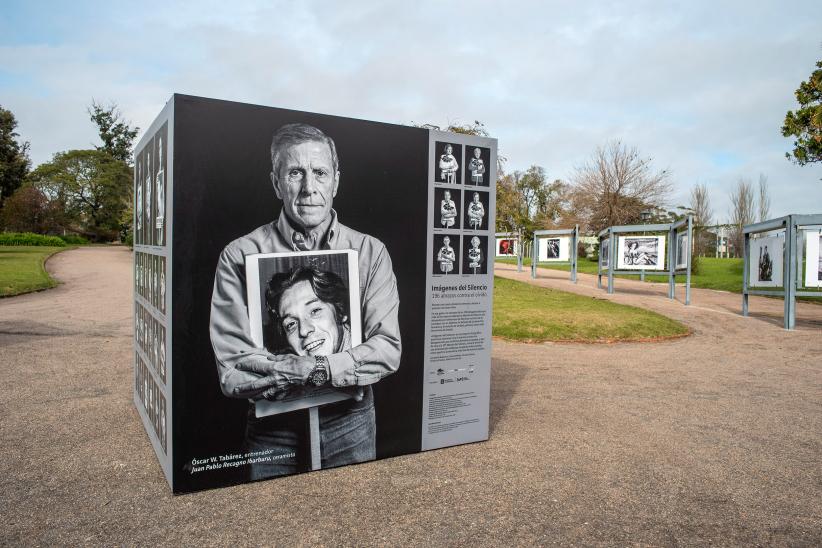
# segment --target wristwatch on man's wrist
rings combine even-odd
[[[327,358],[324,356],[315,356],[315,367],[309,374],[306,383],[311,386],[318,387],[325,385],[329,380],[329,370]]]

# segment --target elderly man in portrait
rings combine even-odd
[[[215,278],[211,309],[210,333],[222,390],[225,396],[250,400],[245,437],[246,449],[251,452],[267,450],[275,457],[274,461],[252,464],[249,468],[250,479],[257,479],[307,470],[308,412],[304,410],[257,418],[253,404],[261,399],[278,400],[305,387],[330,387],[350,393],[351,398],[319,408],[320,448],[323,468],[375,459],[375,418],[372,385],[398,369],[401,356],[401,342],[398,321],[399,297],[391,260],[383,243],[371,236],[360,233],[342,224],[332,206],[340,184],[339,162],[334,141],[317,128],[303,124],[287,124],[276,131],[271,143],[272,181],[275,194],[283,202],[279,218],[228,244],[220,255]],[[274,355],[252,343],[246,300],[245,255],[262,253],[326,250],[358,250],[363,343],[354,347],[325,356]]]

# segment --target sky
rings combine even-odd
[[[756,183],[762,173],[771,187],[771,216],[822,212],[822,165],[797,166],[784,158],[792,143],[779,132],[786,112],[797,107],[794,92],[822,57],[822,22],[817,1],[770,2],[504,2],[478,1],[216,2],[30,1],[3,0],[0,12],[0,106],[15,113],[21,138],[30,142],[33,165],[49,161],[55,152],[98,145],[96,130],[85,111],[93,100],[106,105],[115,103],[130,123],[146,129],[174,92],[400,124],[483,122],[508,160],[506,172],[541,165],[550,179],[569,180],[596,148],[616,139],[636,148],[659,170],[669,169],[674,187],[667,206],[687,205],[693,185],[706,184],[717,222],[727,221],[730,208],[729,193],[741,177]]]

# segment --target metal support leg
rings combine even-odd
[[[744,234],[743,241],[743,281],[742,312],[742,316],[748,316],[749,304],[748,284],[749,280],[749,234]]]
[[[607,294],[614,294],[614,275],[613,273],[616,262],[615,261],[616,254],[613,234],[609,234],[609,257],[608,280],[608,285]]]
[[[319,426],[318,407],[309,407],[309,426],[310,434],[309,438],[311,458],[311,470],[317,470],[321,469],[321,448]]]
[[[796,242],[796,234],[793,216],[790,216],[786,227],[785,236],[784,270],[783,279],[785,306],[785,313],[784,324],[786,330],[791,330],[795,328],[796,298],[796,251],[797,247]]]

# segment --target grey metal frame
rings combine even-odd
[[[607,277],[608,282],[607,289],[608,294],[614,294],[614,275],[639,275],[642,281],[645,277],[645,270],[616,270],[616,247],[618,234],[656,233],[667,233],[669,243],[667,257],[668,265],[667,272],[669,280],[668,297],[673,300],[676,295],[676,276],[684,273],[686,277],[685,290],[685,305],[689,305],[691,300],[691,260],[693,245],[693,219],[691,215],[685,218],[670,224],[627,225],[607,227],[598,234],[601,249],[603,240],[608,239],[609,243],[609,255]],[[688,242],[687,264],[684,269],[676,270],[676,237],[682,227],[686,227]],[[603,268],[602,263],[602,255],[600,252],[598,260],[597,288],[602,289]],[[652,271],[652,274],[663,275],[667,270]]]
[[[749,295],[782,296],[784,300],[784,329],[789,330],[795,329],[796,305],[796,296],[822,298],[822,291],[800,291],[802,276],[802,252],[798,243],[804,227],[822,225],[822,214],[802,215],[791,214],[786,216],[749,225],[743,227],[744,242],[743,247],[743,270],[742,315],[747,317],[749,312]],[[785,239],[783,257],[783,287],[779,289],[750,289],[749,285],[750,243],[751,234],[775,231],[785,230]]]
[[[573,229],[560,229],[538,230],[533,233],[531,267],[531,275],[532,279],[537,279],[537,265],[539,254],[539,236],[557,236],[562,235],[564,236],[571,235],[569,261],[554,261],[550,264],[570,264],[571,268],[570,273],[570,278],[573,283],[577,283],[577,268],[578,250],[579,228],[576,224]]]

